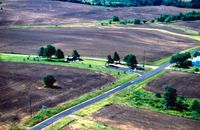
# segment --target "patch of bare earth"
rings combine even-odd
[[[193,74],[189,73],[181,72],[170,71],[149,83],[145,88],[146,90],[158,93],[164,93],[165,89],[166,86],[168,85],[172,86],[177,89],[178,96],[179,95],[186,97],[200,98],[200,92],[199,94],[200,88],[199,82],[200,76],[200,74]]]
[[[103,108],[94,114],[93,113],[93,118],[97,121],[102,122],[110,126],[111,126],[125,130],[199,130],[200,128],[200,121],[189,119],[179,117],[171,116],[159,113],[149,111],[141,109],[136,109],[118,105],[111,105]]]
[[[175,53],[192,47],[197,46],[197,42],[187,38],[176,36],[155,31],[135,30],[131,30],[127,28],[122,29],[100,28],[93,27],[87,28],[81,27],[79,28],[73,28],[51,29],[0,29],[0,35],[1,39],[0,52],[16,53],[33,54],[37,53],[38,49],[42,46],[51,43],[58,48],[61,48],[65,53],[70,55],[73,49],[77,49],[81,55],[86,56],[101,57],[105,57],[110,54],[114,54],[112,53],[117,50],[122,59],[127,53],[132,53],[136,55],[139,61],[143,60],[145,50],[146,54],[146,61],[155,61],[171,55]]]
[[[134,7],[127,7],[121,8],[103,7],[93,6],[87,5],[74,3],[58,1],[54,0],[6,0],[5,3],[4,9],[0,14],[0,25],[31,25],[54,24],[74,23],[87,22],[93,22],[99,20],[108,19],[115,15],[119,16],[120,19],[127,19],[134,18],[151,19],[157,17],[161,14],[177,14],[181,12],[185,13],[186,12],[190,12],[194,10],[195,9],[189,9],[181,8],[166,6],[156,6]]]
[[[31,97],[32,107],[33,111],[35,112],[40,109],[44,105],[50,107],[56,106],[56,105],[65,101],[79,97],[81,95],[94,90],[102,85],[112,82],[116,79],[108,74],[102,74],[100,83],[100,74],[93,71],[68,67],[48,65],[36,64],[13,63],[5,62],[0,62],[0,95],[0,121],[8,121],[15,122],[19,118],[29,115],[29,107],[30,99]],[[43,82],[43,77],[47,74],[52,74],[57,80],[56,85],[55,83],[56,88],[45,88]]]

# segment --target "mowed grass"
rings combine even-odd
[[[64,28],[79,27],[91,27],[96,26],[96,23],[76,23],[72,24],[67,24],[53,25],[20,25],[22,26],[18,25],[13,25],[8,28],[23,29],[32,29],[36,28],[40,29],[45,28]]]
[[[63,118],[56,122],[44,129],[47,130],[59,130],[68,125],[74,122],[75,120],[75,119],[68,117],[64,117],[66,118]]]
[[[116,82],[108,84],[92,92],[90,92],[81,96],[78,98],[65,102],[54,107],[50,108],[46,110],[41,110],[34,115],[33,116],[33,117],[25,122],[24,125],[29,127],[33,126],[38,123],[39,123],[48,118],[58,113],[74,106],[88,100],[97,96],[118,86],[131,80],[132,80],[139,76],[138,75],[134,73],[130,74],[127,74],[125,73],[112,70],[109,69],[105,67],[105,61],[99,61],[87,60],[79,62],[73,62],[69,63],[61,62],[52,62],[44,60],[37,61],[32,59],[36,57],[32,55],[31,56],[16,54],[2,54],[1,52],[0,57],[0,61],[15,62],[32,63],[41,64],[60,65],[70,67],[75,67],[83,69],[88,69],[96,71],[99,71],[103,73],[109,73],[115,76],[116,78]],[[29,56],[29,60],[27,59]],[[91,64],[91,68],[90,66]]]
[[[115,128],[114,128],[105,124],[101,122],[97,122],[89,118],[83,118],[81,119],[80,119],[76,121],[72,124],[70,126],[73,128],[84,130],[119,130],[121,129]]]

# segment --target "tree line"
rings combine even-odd
[[[101,24],[103,26],[110,24],[114,24],[116,23],[125,25],[128,24],[139,24],[152,23],[157,22],[166,23],[178,21],[187,21],[200,20],[200,12],[192,11],[193,12],[184,13],[180,13],[176,15],[165,15],[167,14],[163,15],[163,14],[158,17],[154,19],[148,20],[150,21],[143,19],[135,19],[123,20],[119,20],[121,19],[117,16],[113,16],[108,22],[102,21]]]
[[[79,3],[83,3],[86,4],[102,6],[115,7],[133,6],[157,6],[161,5],[172,6],[188,8],[200,8],[200,1],[198,0],[185,1],[183,0],[60,0],[63,1]]]

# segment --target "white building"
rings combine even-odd
[[[196,56],[198,57],[194,57],[192,61],[192,65],[195,66],[200,66],[200,56]]]

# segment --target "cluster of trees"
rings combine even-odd
[[[49,44],[50,45],[48,45],[45,47],[41,47],[38,52],[38,56],[50,58],[54,55],[57,57],[55,58],[62,59],[64,58],[64,54],[62,50],[61,49],[57,49],[53,46]]]
[[[64,53],[61,49],[57,49],[53,46],[49,44],[50,45],[44,46],[46,47],[41,47],[38,52],[38,56],[49,58],[53,58],[51,57],[54,56],[58,59],[62,59],[65,58]],[[68,58],[68,60],[80,60],[80,55],[77,50],[73,50],[71,57],[72,58]]]
[[[137,63],[138,63],[135,55],[131,54],[129,54],[125,56],[123,60],[125,63],[126,61],[126,63],[129,67],[133,69],[137,67]],[[118,53],[116,52],[115,51],[113,57],[110,55],[107,56],[107,63],[112,63],[110,64],[115,63],[119,63],[120,65],[120,57]]]
[[[131,54],[129,54],[125,56],[123,60],[125,63],[126,61],[126,63],[129,67],[133,69],[136,68],[138,63],[135,55]]]
[[[196,20],[200,20],[200,12],[195,12],[194,10],[193,12],[185,13],[186,14],[181,13],[177,15],[162,15],[159,17],[155,19],[159,22],[164,22],[168,23],[169,22],[181,20],[184,21]]]
[[[172,56],[170,60],[170,63],[175,63],[177,67],[184,68],[189,68],[187,67],[192,66],[192,62],[187,59],[191,58],[191,54],[188,52],[185,53],[178,53]]]
[[[115,51],[113,57],[110,55],[107,56],[107,63],[120,63],[120,57],[118,53],[116,52]]]
[[[186,0],[61,0],[63,1],[74,2],[78,3],[82,3],[94,5],[105,6],[117,7],[130,6],[147,6],[147,5],[151,6],[156,5],[156,6],[161,5],[173,6],[189,8],[200,8],[200,1],[198,0],[184,1]]]
[[[194,57],[200,56],[200,52],[199,51],[195,51],[193,54],[193,58]]]
[[[167,109],[175,109],[181,111],[185,110],[189,110],[189,109],[193,110],[199,113],[200,115],[200,102],[196,100],[194,101],[190,107],[190,109],[188,103],[187,105],[184,98],[185,97],[178,97],[177,94],[177,90],[171,86],[167,86],[165,87],[164,102]]]

